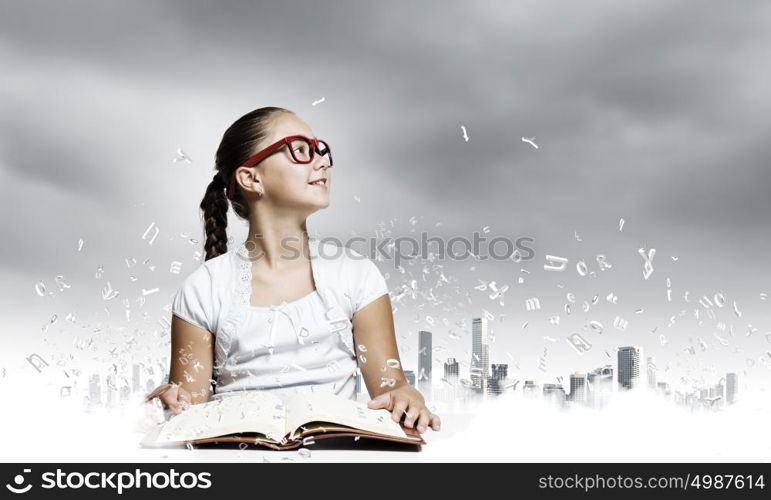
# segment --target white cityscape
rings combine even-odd
[[[433,405],[450,410],[460,410],[481,400],[495,398],[507,393],[519,391],[522,396],[535,399],[541,398],[546,402],[562,408],[578,405],[600,410],[606,405],[614,392],[634,390],[646,386],[662,396],[687,407],[694,411],[703,409],[716,411],[736,402],[739,384],[737,373],[728,373],[712,386],[694,388],[690,391],[673,391],[667,381],[658,381],[655,357],[647,357],[644,370],[642,364],[644,358],[642,348],[634,346],[617,347],[617,365],[606,364],[587,372],[575,372],[570,375],[567,387],[560,382],[539,384],[536,380],[517,380],[508,377],[508,365],[491,363],[490,341],[488,319],[482,317],[472,319],[472,346],[468,378],[460,378],[460,364],[456,358],[448,358],[444,365],[443,377],[439,381],[441,385],[433,383],[431,354],[432,346],[432,332],[420,330],[418,339],[419,349],[417,387]],[[405,374],[411,385],[415,386],[416,376],[414,371],[405,369]]]
[[[616,365],[606,364],[587,372],[572,372],[564,385],[560,376],[557,381],[540,383],[535,380],[519,380],[508,377],[508,364],[491,363],[490,340],[488,318],[472,318],[471,357],[467,365],[452,357],[443,362],[443,376],[435,380],[433,375],[432,344],[432,332],[424,330],[418,331],[418,370],[403,370],[407,381],[421,392],[433,411],[462,411],[473,407],[476,403],[513,393],[532,399],[540,399],[564,410],[577,405],[601,411],[616,391],[632,391],[644,387],[693,411],[702,410],[718,411],[737,401],[739,382],[737,373],[727,373],[713,385],[705,387],[694,387],[689,391],[672,390],[668,382],[657,379],[656,361],[654,357],[644,358],[642,347],[633,346],[618,346]],[[126,404],[136,395],[149,393],[160,384],[168,380],[168,357],[162,357],[156,364],[132,363],[129,377],[120,375],[116,364],[107,374],[92,373],[89,378],[88,394],[83,398],[87,410],[98,408],[113,409]],[[366,400],[360,369],[355,371],[357,400]],[[468,366],[468,378],[461,378],[460,365]]]

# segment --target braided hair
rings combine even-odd
[[[290,110],[278,107],[263,107],[247,113],[234,122],[224,133],[215,158],[215,173],[206,190],[200,205],[202,213],[205,236],[204,248],[206,261],[227,252],[227,214],[229,200],[238,217],[249,220],[249,207],[237,185],[232,201],[227,198],[226,190],[235,169],[242,164],[258,150],[257,145],[268,136],[274,118],[281,113],[294,113]]]

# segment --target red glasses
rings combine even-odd
[[[283,138],[268,146],[248,159],[240,166],[245,167],[251,167],[259,163],[269,156],[273,154],[285,145],[289,147],[289,151],[292,158],[295,163],[306,164],[312,162],[316,153],[322,156],[327,156],[329,160],[329,168],[333,163],[330,147],[326,141],[314,138],[310,138],[300,135],[291,135]],[[232,200],[235,195],[235,172],[234,170],[227,192],[227,197]]]

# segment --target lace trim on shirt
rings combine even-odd
[[[238,329],[245,318],[245,306],[249,306],[251,291],[251,263],[244,242],[235,249],[235,281],[229,310],[224,320],[215,342],[215,360],[214,369],[217,380],[223,370],[227,370],[226,364],[232,361],[229,356],[233,340],[236,336]]]
[[[244,243],[241,243],[236,250],[237,276],[237,284],[235,292],[235,304],[242,306],[249,306],[251,302],[252,261],[250,259],[248,252]]]

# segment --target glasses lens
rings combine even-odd
[[[311,159],[311,146],[310,142],[304,139],[299,138],[291,140],[291,149],[292,155],[296,161],[302,163],[308,163]]]
[[[321,140],[318,140],[318,142],[319,150],[322,156],[326,156],[327,157],[329,161],[329,165],[332,166],[332,157],[330,149],[328,145],[325,141]]]

